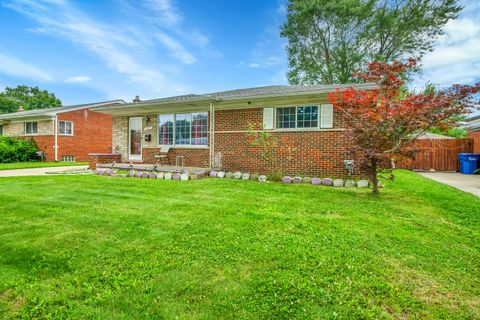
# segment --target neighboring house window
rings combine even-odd
[[[59,134],[64,135],[73,135],[73,122],[69,121],[59,121]]]
[[[192,113],[192,135],[191,145],[208,145],[208,115],[205,111],[200,113]]]
[[[323,105],[319,106],[315,105],[309,106],[285,107],[276,107],[276,129],[290,129],[327,128],[331,128],[333,124],[333,108],[329,105]]]
[[[162,145],[173,145],[173,137],[174,119],[174,115],[160,115],[159,118],[159,144]]]
[[[75,156],[62,156],[62,161],[65,162],[75,162]]]
[[[159,115],[159,145],[187,145],[204,146],[208,144],[208,112],[199,112],[197,113],[185,113],[177,114]]]
[[[191,133],[191,114],[176,114],[175,117],[175,144],[182,145],[187,145],[191,144],[191,139],[190,141]]]
[[[37,122],[25,122],[25,125],[24,130],[26,135],[33,135],[37,134],[38,130],[37,131],[38,127]]]

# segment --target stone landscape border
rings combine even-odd
[[[129,178],[159,179],[170,180],[177,180],[181,181],[196,180],[208,177],[222,179],[231,179],[257,181],[262,183],[269,182],[267,175],[252,174],[238,171],[234,172],[229,172],[212,170],[206,174],[190,173],[186,170],[182,170],[181,172],[164,172],[146,171],[133,169],[129,169],[129,172],[125,174],[118,173],[118,171],[125,171],[121,169],[110,169],[102,170],[98,169],[93,172],[98,175],[107,176]],[[363,179],[358,180],[346,179],[319,178],[317,177],[285,176],[281,179],[281,183],[286,184],[305,184],[353,188],[353,187],[364,188],[368,188],[370,184],[369,180]],[[379,187],[383,187],[381,183]]]

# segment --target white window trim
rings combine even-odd
[[[38,134],[38,121],[27,121],[25,122],[24,123],[24,135],[27,136],[37,136]],[[36,133],[27,133],[27,123],[37,123],[37,129]]]
[[[58,120],[58,134],[61,136],[74,136],[74,125],[73,121],[62,120]],[[71,132],[72,130],[71,134],[63,133],[60,132],[60,124],[61,122],[68,123],[72,124],[71,125]]]
[[[157,114],[157,135],[156,133],[157,145],[159,147],[165,147],[167,146],[172,148],[181,149],[209,149],[209,136],[208,125],[209,115],[208,111],[194,111],[190,112],[186,111],[187,112],[177,112],[163,113]],[[178,144],[175,143],[176,123],[176,114],[193,114],[195,113],[207,113],[207,145]],[[162,115],[173,115],[173,144],[159,144],[159,117]]]
[[[332,127],[321,127],[321,110],[322,106],[327,105],[332,105],[328,103],[312,103],[310,104],[287,105],[278,106],[274,107],[274,129],[270,131],[287,132],[291,132],[300,131],[298,132],[307,131],[326,131],[334,128],[334,124]],[[278,128],[277,117],[277,109],[295,107],[295,108],[302,107],[307,107],[310,106],[318,106],[318,121],[316,127],[302,128]],[[295,111],[295,125],[297,125],[297,116],[297,111]],[[332,112],[332,117],[334,120],[334,115]]]

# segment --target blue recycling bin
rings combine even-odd
[[[460,153],[459,152],[458,157],[460,164],[460,172],[463,174],[474,174],[477,169],[480,169],[479,164],[480,158],[480,154],[466,153]]]

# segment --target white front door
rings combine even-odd
[[[142,160],[142,117],[130,117],[129,120],[129,160],[137,161]]]

